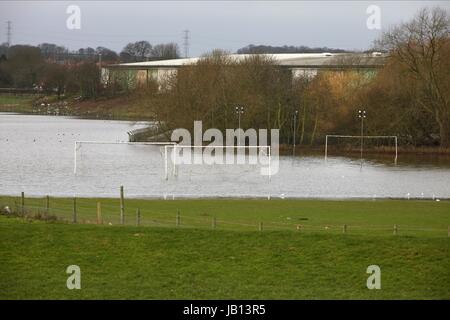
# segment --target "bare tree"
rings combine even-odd
[[[145,61],[151,56],[152,50],[152,45],[147,41],[139,41],[132,43],[128,43],[124,48],[120,54],[122,60],[126,62],[132,62]]]
[[[118,60],[118,56],[116,52],[110,49],[104,47],[98,46],[95,51],[97,55],[100,55],[100,53],[102,57],[102,61],[110,63],[112,63]]]
[[[175,43],[169,43],[165,44],[159,44],[154,46],[152,50],[152,54],[153,58],[162,59],[174,59],[179,58],[179,49],[177,44]]]
[[[450,147],[450,115],[448,83],[449,79],[448,61],[450,57],[450,21],[448,13],[440,8],[423,8],[410,22],[401,24],[384,33],[376,43],[377,46],[390,52],[391,58],[401,63],[409,74],[415,81],[416,88],[415,92],[417,101],[422,108],[433,115],[439,126],[441,147]]]
[[[59,100],[63,92],[64,94],[65,87],[67,83],[68,79],[68,69],[63,65],[56,63],[46,63],[41,79],[43,85],[46,90],[54,90],[57,94]]]

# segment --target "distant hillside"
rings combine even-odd
[[[272,54],[279,53],[320,53],[325,52],[336,53],[340,53],[349,52],[349,50],[339,49],[324,47],[316,47],[312,48],[307,46],[279,46],[259,45],[255,45],[251,44],[247,46],[239,49],[237,51],[238,54],[253,54],[268,53]]]

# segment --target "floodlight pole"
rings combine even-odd
[[[99,53],[99,71],[100,79],[100,83],[102,83],[102,53]]]
[[[361,120],[361,136],[360,153],[360,163],[362,169],[363,159],[363,146],[364,128],[364,120],[366,117],[366,111],[364,110],[359,110],[358,112],[358,116]]]
[[[236,114],[238,114],[238,129],[241,129],[241,114],[245,113],[244,112],[244,108],[242,105],[241,107],[237,106],[236,105],[235,110]],[[239,132],[238,139],[238,145],[240,145],[240,130],[237,132]]]
[[[397,136],[393,137],[395,138],[395,161],[394,159],[395,165],[397,165],[398,151],[398,141]]]
[[[293,117],[293,156],[295,156],[296,139],[296,119],[298,114],[298,110],[295,110]]]

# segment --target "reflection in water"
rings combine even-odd
[[[413,197],[430,197],[450,198],[450,169],[447,161],[422,163],[414,157],[415,161],[405,163],[406,156],[400,156],[398,165],[394,167],[391,156],[366,159],[361,171],[359,159],[346,157],[329,157],[326,164],[322,156],[280,157],[280,172],[270,179],[260,175],[258,165],[220,166],[181,165],[176,176],[171,173],[166,181],[164,171],[164,151],[158,146],[102,145],[82,145],[77,156],[77,175],[73,175],[74,153],[74,142],[79,140],[128,141],[126,132],[142,125],[130,122],[74,119],[65,117],[56,117],[0,114],[0,194],[16,195],[24,190],[28,195],[81,196],[117,196],[120,185],[124,185],[127,197],[182,197],[212,196],[217,197],[304,197],[346,198],[351,197],[404,197],[409,194]]]
[[[404,152],[399,154],[398,161],[398,166],[408,166],[418,168],[424,167],[431,168],[450,168],[450,154],[441,154],[439,155],[435,154],[421,153],[416,154],[412,153]],[[391,154],[387,153],[375,153],[365,152],[364,157],[364,162],[384,164],[389,166],[394,165],[394,153]],[[342,157],[349,158],[355,161],[360,161],[359,154],[355,153],[345,154],[341,154],[337,152],[332,153],[337,157]],[[317,157],[321,154],[316,153]]]

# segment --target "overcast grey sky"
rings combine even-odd
[[[93,47],[104,46],[119,51],[129,42],[140,40],[147,40],[153,44],[164,42],[176,42],[182,47],[184,29],[190,29],[190,56],[196,56],[216,48],[220,48],[232,51],[249,44],[325,46],[336,48],[353,49],[366,49],[379,34],[381,30],[369,30],[366,25],[366,21],[369,16],[366,12],[367,7],[374,4],[381,8],[381,29],[409,19],[423,6],[439,6],[450,11],[450,2],[446,1],[205,1],[95,1],[1,1],[0,6],[0,42],[6,42],[6,20],[12,21],[12,44],[36,44],[47,42],[63,45],[72,50],[89,46]],[[81,8],[81,30],[69,30],[66,26],[66,21],[69,16],[66,12],[67,7],[73,3]]]

